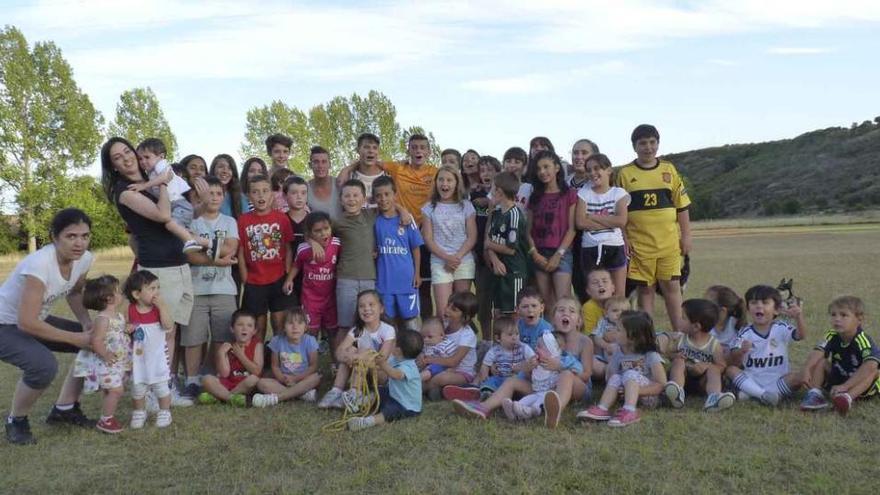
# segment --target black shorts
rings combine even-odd
[[[625,268],[627,264],[627,260],[624,246],[616,246],[602,245],[600,253],[600,247],[596,246],[581,249],[581,266],[584,273],[588,273],[592,270],[598,268],[603,268],[607,270],[612,271]]]
[[[270,284],[262,285],[245,284],[243,296],[242,308],[253,313],[259,317],[266,314],[266,312],[275,312],[284,311],[293,308],[296,304],[296,299],[295,294],[286,295],[283,291],[284,275],[276,281]]]
[[[420,276],[423,282],[421,283],[431,283],[431,253],[427,246],[423,244],[420,248]]]

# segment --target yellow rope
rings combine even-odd
[[[346,429],[348,420],[354,417],[366,417],[376,415],[379,411],[378,372],[375,360],[378,353],[374,351],[370,351],[362,358],[357,360],[353,369],[352,373],[360,377],[357,390],[362,398],[369,398],[367,405],[362,405],[357,413],[350,413],[347,407],[344,409],[342,418],[323,425],[321,429],[325,433],[342,431]]]

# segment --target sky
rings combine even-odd
[[[248,110],[278,100],[305,110],[339,95],[381,90],[395,104],[401,126],[419,125],[434,133],[439,145],[499,156],[510,146],[527,147],[532,136],[547,136],[566,160],[576,139],[589,137],[617,164],[632,160],[629,132],[640,123],[656,124],[661,134],[661,154],[712,146],[786,138],[819,128],[849,125],[879,116],[880,1],[872,0],[607,1],[547,0],[393,0],[377,2],[307,1],[48,0],[44,1],[0,0],[1,23],[18,26],[29,41],[52,40],[62,49],[78,83],[109,122],[122,91],[149,85],[158,97],[183,154],[196,153],[209,159],[220,152],[238,156]]]

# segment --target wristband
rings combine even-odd
[[[557,254],[561,256],[564,256],[566,252],[567,251],[563,248],[561,248],[557,250],[556,253]]]

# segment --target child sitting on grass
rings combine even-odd
[[[477,343],[476,335],[471,326],[472,322],[478,311],[478,302],[476,296],[470,292],[457,292],[450,297],[445,311],[446,329],[446,335],[455,343],[456,349],[454,354],[447,358],[423,358],[426,364],[439,364],[448,368],[434,377],[425,385],[428,391],[428,397],[433,400],[439,399],[446,385],[462,385],[473,381],[477,357],[476,349]]]
[[[348,420],[348,427],[351,432],[414,416],[420,414],[422,407],[422,383],[415,360],[422,351],[423,345],[422,337],[418,332],[404,329],[395,340],[396,344],[391,356],[387,358],[381,354],[376,356],[376,364],[388,378],[387,386],[379,386],[379,393],[380,409],[378,414],[365,417],[355,417]]]
[[[457,346],[445,333],[442,322],[439,318],[433,317],[425,318],[420,332],[423,338],[424,349],[421,357],[416,360],[421,369],[420,375],[423,382],[429,381],[432,377],[437,375],[448,368],[440,364],[425,364],[424,357],[430,357],[449,358],[454,354]]]
[[[598,404],[578,413],[578,419],[591,419],[597,421],[607,421],[610,427],[625,427],[641,420],[636,407],[640,397],[654,399],[642,403],[656,403],[656,399],[667,380],[661,357],[657,351],[653,319],[644,311],[624,311],[619,320],[617,333],[620,350],[612,356],[606,372],[607,384]],[[609,408],[616,402],[621,391],[623,392],[624,404],[612,418]]]
[[[203,392],[198,397],[200,404],[215,404],[221,401],[239,407],[247,407],[246,395],[255,389],[263,369],[264,357],[263,344],[256,335],[256,315],[245,310],[237,310],[232,317],[231,324],[234,341],[225,343],[219,346],[215,360],[215,375],[205,375],[202,379]]]
[[[617,341],[616,330],[620,315],[624,311],[631,309],[630,304],[628,299],[622,296],[615,296],[605,301],[604,306],[604,315],[592,331],[591,336],[593,340],[595,352],[593,359],[592,373],[595,380],[604,381],[606,367],[610,358],[617,350]]]
[[[673,408],[683,408],[686,389],[696,390],[708,394],[703,411],[710,412],[717,412],[731,407],[735,401],[735,396],[728,392],[722,393],[721,379],[725,364],[722,345],[710,333],[719,317],[718,307],[711,301],[704,299],[689,299],[683,303],[682,308],[684,317],[682,323],[684,333],[675,344],[675,353],[669,373],[670,379],[663,390]]]
[[[731,349],[730,361],[735,365],[728,367],[725,373],[740,393],[741,401],[750,398],[759,400],[766,405],[777,405],[781,398],[788,397],[803,385],[803,377],[801,373],[790,372],[788,347],[791,342],[802,340],[806,333],[806,325],[800,304],[792,304],[786,309],[782,309],[782,297],[778,290],[770,286],[758,285],[750,288],[745,295],[749,314],[752,323],[740,332],[736,348]],[[795,319],[796,327],[777,319],[780,312]]]
[[[267,407],[275,405],[279,402],[299,398],[307,402],[315,402],[317,389],[321,376],[318,372],[318,343],[315,337],[306,333],[306,317],[304,312],[299,308],[287,311],[284,326],[284,335],[274,336],[268,344],[271,353],[271,363],[272,377],[262,378],[256,386],[262,393],[255,394],[252,400],[253,407]]]
[[[820,410],[829,407],[822,388],[829,392],[835,410],[842,415],[846,415],[851,407],[854,399],[874,397],[880,390],[880,374],[877,367],[880,362],[880,349],[862,327],[864,320],[864,305],[860,298],[852,296],[843,296],[833,300],[828,307],[832,328],[810,354],[804,372],[804,381],[810,388],[801,405],[801,410]]]
[[[728,287],[720,285],[709,286],[706,291],[704,297],[717,305],[719,309],[719,317],[711,333],[719,342],[724,349],[725,359],[729,356],[730,348],[734,346],[740,330],[745,326],[746,306],[742,298],[734,291]]]
[[[588,300],[582,307],[583,329],[585,334],[590,335],[601,320],[604,315],[604,303],[609,299],[614,296],[615,288],[611,274],[607,269],[601,268],[597,268],[590,271],[586,276]]]

